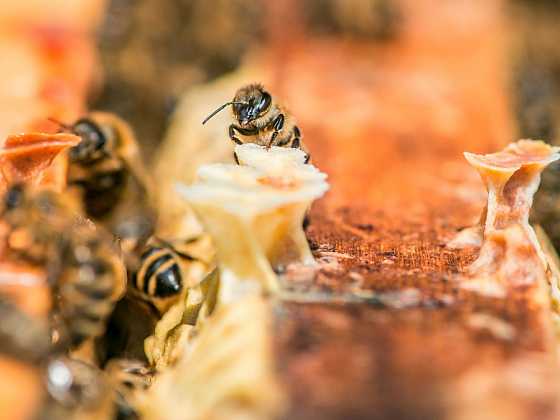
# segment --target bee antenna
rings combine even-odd
[[[59,120],[51,117],[48,117],[47,119],[52,122],[56,124],[62,128],[64,130],[70,131],[72,128],[72,127],[68,125],[63,123]]]
[[[208,117],[206,117],[202,123],[203,125],[210,119],[226,107],[230,105],[239,104],[247,104],[244,102],[231,101],[224,104],[211,113]]]

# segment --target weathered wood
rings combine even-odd
[[[282,50],[277,86],[301,124],[315,164],[329,174],[332,190],[312,211],[308,233],[322,267],[316,278],[285,276],[293,289],[312,291],[306,298],[316,303],[282,303],[277,306],[276,343],[278,370],[291,396],[292,408],[285,418],[296,419],[374,418],[393,419],[553,419],[559,414],[554,388],[558,386],[548,300],[543,285],[508,289],[506,298],[497,298],[464,289],[463,269],[476,258],[478,249],[452,250],[444,246],[461,228],[475,224],[484,204],[484,191],[476,173],[464,162],[461,151],[486,152],[497,150],[513,139],[514,128],[508,96],[506,28],[501,1],[449,2],[402,1],[403,25],[398,40],[382,45],[305,40]]]

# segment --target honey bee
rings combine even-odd
[[[113,114],[101,112],[93,112],[71,124],[67,125],[57,122],[61,126],[63,131],[67,131],[77,135],[82,139],[79,144],[69,149],[68,187],[72,189],[77,188],[83,201],[86,215],[97,221],[105,221],[123,204],[138,204],[139,200],[131,199],[127,194],[132,183],[136,184],[141,203],[146,206],[152,190],[152,183],[141,157],[140,151],[132,129],[125,121]]]
[[[53,281],[56,300],[56,312],[66,335],[66,339],[71,347],[76,347],[87,339],[101,336],[105,331],[107,320],[113,310],[116,301],[124,293],[126,282],[126,273],[123,262],[110,237],[99,230],[88,225],[81,225],[73,228],[71,235],[65,240],[60,259],[60,268],[56,277]]]
[[[124,266],[114,246],[112,237],[93,225],[79,214],[79,206],[72,195],[48,190],[34,190],[27,186],[19,184],[10,187],[5,196],[3,214],[3,221],[7,224],[6,241],[7,252],[19,259],[45,268],[52,288],[55,302],[55,310],[53,314],[54,329],[59,331],[60,343],[76,346],[89,337],[96,337],[104,332],[105,322],[113,307],[115,299],[125,290],[126,278]]]
[[[142,251],[139,259],[138,268],[129,271],[129,285],[134,295],[153,304],[161,313],[180,296],[185,286],[184,281],[185,265],[197,259],[186,250],[180,250],[178,245],[170,243],[159,238],[152,238]],[[195,242],[198,238],[196,237],[183,242],[182,247]]]
[[[270,148],[271,146],[288,147],[301,149],[307,153],[306,164],[310,158],[301,140],[301,133],[292,115],[281,105],[277,103],[261,84],[250,84],[240,88],[235,94],[233,100],[224,104],[211,113],[203,122],[204,124],[215,115],[226,107],[232,105],[233,113],[236,123],[230,125],[228,131],[230,139],[237,144],[249,142]]]

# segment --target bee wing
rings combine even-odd
[[[136,143],[126,145],[122,151],[121,158],[123,163],[130,174],[138,184],[140,188],[144,190],[149,200],[153,197],[153,182],[141,157],[139,149]]]

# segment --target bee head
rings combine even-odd
[[[234,99],[233,110],[235,117],[241,125],[247,125],[265,113],[269,108],[271,104],[271,97],[269,93],[265,91],[263,87],[259,85],[250,85],[239,90]]]
[[[81,142],[77,145],[71,148],[69,153],[71,161],[77,163],[90,162],[104,157],[106,154],[105,148],[107,144],[107,138],[98,124],[89,118],[83,118],[78,120],[75,124],[71,126],[71,131],[81,138]]]
[[[238,90],[233,100],[233,101],[225,103],[209,115],[203,122],[204,124],[215,115],[227,106],[232,105],[233,107],[233,113],[236,119],[242,126],[250,123],[268,111],[272,102],[271,96],[261,85],[251,84]]]

